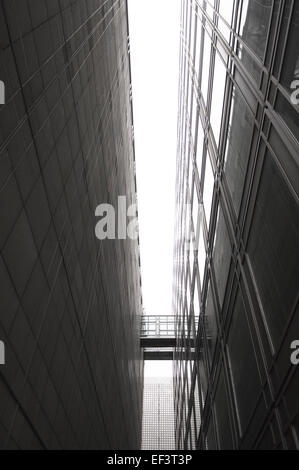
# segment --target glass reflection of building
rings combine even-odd
[[[299,326],[298,282],[299,276],[299,212],[298,208],[299,180],[298,176],[299,132],[298,105],[290,99],[295,81],[298,77],[299,5],[296,1],[256,0],[182,0],[177,175],[177,214],[175,249],[173,309],[176,316],[177,345],[174,365],[176,445],[178,449],[299,449],[299,369],[292,366],[290,360],[290,343],[298,336]]]

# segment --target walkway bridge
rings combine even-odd
[[[140,342],[141,346],[144,350],[144,360],[173,360],[173,353],[176,346],[175,329],[175,316],[153,316],[143,315],[141,322],[141,337]]]

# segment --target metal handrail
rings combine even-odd
[[[175,337],[175,316],[167,315],[156,316],[152,315],[145,315],[141,317],[141,337],[152,337],[156,338],[163,337]]]

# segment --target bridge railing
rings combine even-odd
[[[175,337],[175,316],[171,316],[163,315],[165,316],[144,315],[141,320],[141,338],[156,338]]]

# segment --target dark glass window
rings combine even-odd
[[[249,419],[258,400],[258,393],[260,389],[260,381],[253,346],[245,312],[245,307],[239,290],[234,309],[233,316],[228,343],[228,347],[230,363],[232,374],[234,390],[238,409],[238,415],[240,420],[242,434],[248,424]]]
[[[243,0],[240,30],[240,35],[247,45],[257,57],[263,61],[265,55],[271,16],[272,6],[273,0]],[[251,54],[250,54],[239,44],[238,54],[247,70],[258,83],[260,78],[261,72],[260,66]]]
[[[215,403],[217,422],[218,433],[220,448],[222,450],[228,450],[233,448],[232,436],[229,415],[229,408],[228,410],[229,402],[224,377],[224,370],[222,369],[220,376],[217,390],[215,398]]]
[[[205,364],[202,355],[202,350],[201,353],[201,357],[199,357],[198,363],[199,379],[201,396],[202,406],[204,407],[206,400],[207,391],[208,387],[208,379]]]
[[[208,429],[207,436],[206,440],[207,450],[217,450],[217,443],[215,433],[214,424],[212,416],[211,416]]]
[[[263,60],[265,54],[267,43],[267,39],[270,23],[273,0],[244,0],[242,8],[241,30],[240,32],[243,39],[250,48],[259,58]]]
[[[281,78],[281,83],[288,92],[289,96],[288,100],[279,93],[276,104],[276,108],[298,141],[299,141],[299,50],[298,46],[299,28],[299,6],[298,2],[295,2],[291,20],[290,28],[286,47],[286,51],[283,63]]]
[[[249,152],[254,125],[254,118],[240,91],[237,87],[234,87],[233,94],[231,112],[228,132],[226,152],[225,173],[233,204],[236,213],[238,216],[242,196]]]
[[[297,203],[269,153],[266,157],[260,183],[255,212],[252,224],[251,235],[249,241],[248,251],[259,293],[263,306],[268,326],[275,348],[279,347],[280,340],[294,305],[298,291],[299,267],[298,261],[299,257],[299,209]]]
[[[214,175],[210,159],[208,154],[207,153],[206,160],[205,173],[204,180],[203,195],[204,211],[206,216],[207,226],[209,226],[211,214],[214,186]]]
[[[299,105],[291,105],[291,101],[287,100],[279,91],[275,107],[278,112],[285,122],[299,143]],[[298,104],[299,102],[299,91],[298,93]]]
[[[212,361],[215,349],[218,332],[217,325],[216,314],[210,285],[209,285],[205,309],[205,332],[207,340],[208,347],[210,359]]]
[[[299,3],[294,1],[294,7],[292,15],[286,48],[286,50],[282,69],[281,82],[289,91],[291,83],[295,78],[299,79],[299,50],[298,46],[299,28]]]
[[[213,258],[216,281],[217,282],[218,294],[220,305],[222,307],[226,287],[230,264],[231,254],[231,250],[230,241],[225,221],[222,210],[220,208],[217,226],[217,230]]]

